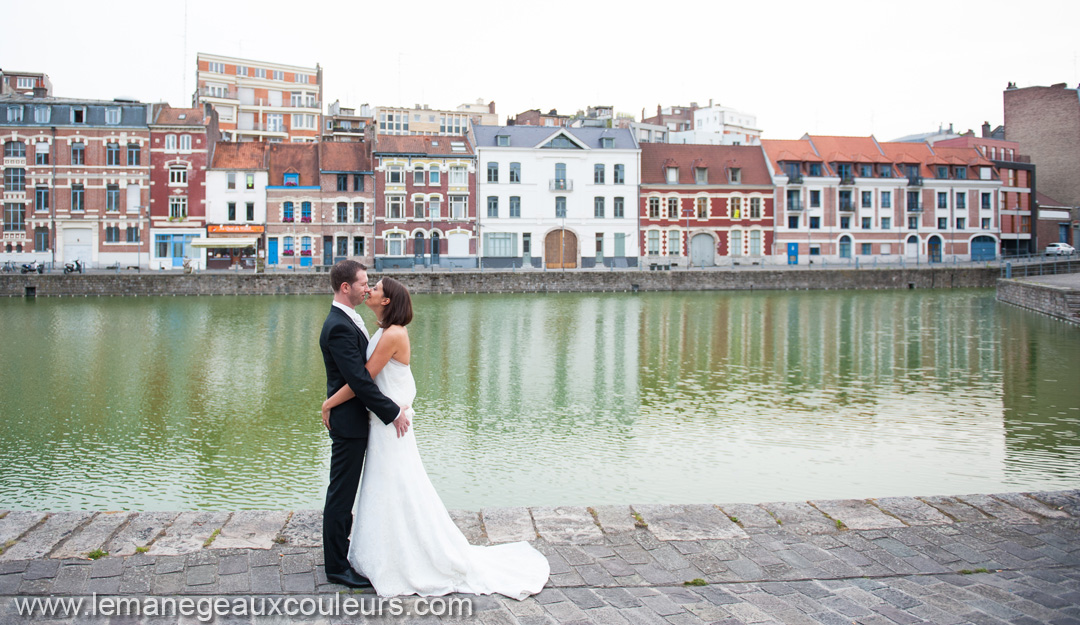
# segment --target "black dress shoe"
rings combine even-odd
[[[351,569],[344,572],[333,574],[327,573],[325,578],[330,582],[353,588],[359,588],[372,587],[370,580]]]

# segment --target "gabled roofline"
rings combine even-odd
[[[541,148],[546,144],[553,140],[558,135],[563,135],[570,139],[573,143],[577,145],[582,149],[587,150],[591,150],[591,148],[581,140],[569,132],[568,129],[561,127],[537,144],[531,147],[535,149]]]

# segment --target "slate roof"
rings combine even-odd
[[[679,184],[695,185],[694,168],[707,167],[708,184],[729,184],[728,172],[731,167],[741,169],[741,186],[752,186],[757,185],[772,186],[772,180],[761,146],[737,146],[681,144],[645,143],[641,147],[641,184],[666,184],[665,167],[677,167],[679,171]]]
[[[565,131],[592,149],[601,149],[601,139],[605,137],[614,138],[613,149],[635,149],[639,147],[630,129],[586,128],[567,128],[540,126],[491,126],[475,125],[473,129],[478,147],[496,147],[496,135],[505,135],[509,137],[509,147],[528,148],[536,146],[560,131]]]

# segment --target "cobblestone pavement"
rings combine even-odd
[[[813,624],[1080,624],[1080,491],[939,497],[708,505],[503,508],[451,514],[474,545],[529,540],[550,559],[551,581],[541,594],[521,602],[499,597],[472,597],[472,616],[216,616],[216,623],[348,623],[372,621],[496,625],[598,624],[602,625]],[[0,510],[0,623],[199,623],[198,617],[19,616],[15,600],[89,596],[223,598],[231,602],[252,599],[375,600],[327,582],[322,572],[318,512],[42,513]],[[401,605],[408,615],[421,604],[410,597]]]

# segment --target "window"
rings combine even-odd
[[[118,107],[106,107],[105,116],[106,124],[113,125],[118,125],[121,120],[121,109]]]
[[[991,209],[991,194],[985,192],[981,194],[981,206],[980,204],[981,209]]]
[[[872,243],[860,243],[860,255],[872,255]]]
[[[809,175],[813,177],[820,177],[822,174],[822,168],[820,163],[810,163],[809,166]]]
[[[506,135],[496,135],[496,145],[500,147],[508,147],[510,144],[510,137]]]
[[[654,197],[650,197],[648,200],[648,214],[649,218],[654,219],[659,219],[660,205],[660,198]]]
[[[85,164],[85,144],[81,142],[75,142],[71,144],[71,165],[81,165]]]
[[[788,216],[788,229],[797,229],[799,226],[799,217],[795,215],[790,215],[792,216]]]
[[[112,212],[112,211],[120,211],[120,194],[119,185],[113,184],[106,185],[106,211]]]
[[[187,198],[183,196],[171,196],[169,199],[169,213],[170,219],[186,219],[187,215]]]
[[[936,166],[936,178],[941,179],[948,179],[948,166]]]
[[[741,184],[741,168],[729,168],[729,180],[731,184]]]
[[[872,217],[861,217],[861,228],[865,230],[870,230],[872,227]]]
[[[336,174],[336,191],[348,191],[348,174]]]
[[[499,173],[498,162],[489,162],[487,165],[487,183],[498,183]]]
[[[956,230],[962,230],[966,228],[966,218],[958,217],[956,220]]]
[[[918,217],[908,217],[908,229],[915,230],[918,228]]]
[[[428,185],[441,185],[441,171],[438,165],[432,165],[428,173]]]
[[[4,205],[4,231],[12,232],[25,230],[25,205],[20,203],[8,203]]]
[[[236,221],[236,202],[227,202],[227,221]]]
[[[966,209],[966,193],[961,192],[956,195],[955,201],[956,201],[956,209]]]
[[[294,221],[294,206],[293,202],[287,201],[283,203],[283,221],[288,222]]]
[[[920,192],[916,191],[907,191],[907,206],[908,210],[917,210],[921,209],[920,202]]]
[[[236,70],[236,75],[245,77],[249,76],[248,67],[244,66],[237,66]]]
[[[72,107],[71,112],[71,123],[76,124],[84,124],[86,121],[86,111],[85,107]],[[21,120],[21,109],[20,111],[20,122]]]
[[[839,193],[839,210],[853,210],[855,208],[852,197],[852,191],[848,190],[841,190]]]
[[[105,243],[120,243],[120,234],[119,227],[115,226],[107,226],[105,229]]]
[[[106,143],[106,164],[110,166],[120,166],[120,148],[118,143]]]
[[[605,197],[594,197],[594,218],[605,218]]]
[[[38,141],[35,145],[35,165],[45,165],[49,164],[50,144],[44,141]]]
[[[677,256],[680,252],[680,233],[676,230],[670,230],[668,233],[668,252],[669,256]]]
[[[989,230],[991,227],[991,219],[989,218],[982,218],[981,221],[981,228],[984,230]]]
[[[449,184],[452,186],[466,186],[468,182],[467,175],[467,169],[463,166],[454,166],[450,168]]]
[[[417,219],[422,219],[426,218],[424,196],[422,195],[413,196],[414,218]]]
[[[743,219],[742,204],[742,197],[734,197],[730,199],[729,203],[730,219]]]
[[[759,230],[752,230],[750,233],[750,256],[760,256],[762,247],[762,232]]]
[[[310,222],[312,218],[312,205],[310,201],[306,201],[301,203],[301,222]]]
[[[860,177],[872,177],[872,165],[866,164],[859,165]]]
[[[250,173],[246,174],[245,187],[248,191],[254,189],[255,182],[255,178],[254,174]]]
[[[291,114],[291,127],[295,129],[309,129],[316,130],[316,116],[311,114]]]
[[[762,199],[758,197],[750,198],[750,219],[760,219],[762,216]]]
[[[400,195],[387,195],[387,219],[404,219],[404,196]]]
[[[851,225],[851,217],[846,215],[840,217],[840,229],[850,229]]]
[[[284,71],[278,70],[272,70],[272,79],[278,81],[284,81]]]
[[[428,217],[433,220],[441,219],[441,199],[435,195],[428,198]]]
[[[861,191],[861,206],[864,208],[868,208],[872,207],[872,191]]]
[[[168,134],[165,138],[165,151],[177,151],[177,136],[173,134]]]
[[[880,177],[885,178],[889,178],[893,177],[893,170],[891,165],[879,165],[879,173]]]
[[[449,196],[451,216],[453,220],[459,220],[465,219],[466,213],[466,208],[467,196],[455,195]]]
[[[509,167],[509,182],[515,184],[521,182],[521,178],[520,163],[512,162]]]
[[[614,148],[614,137],[601,137],[601,148]]]
[[[943,217],[937,219],[937,226],[939,230],[946,230],[947,228],[947,218]]]
[[[820,229],[820,217],[816,216],[811,216],[809,219],[809,229]]]
[[[188,172],[186,167],[177,167],[170,167],[169,172],[170,176],[169,181],[170,186],[186,186],[187,184]]]
[[[401,233],[389,233],[386,238],[387,244],[387,254],[391,256],[403,256],[405,252],[404,237],[405,235]]]
[[[519,196],[511,196],[509,200],[509,216],[512,218],[520,218],[521,214],[521,201]]]
[[[4,150],[4,156],[7,158],[25,158],[26,154],[26,147],[24,143],[20,141],[9,141],[5,143]]]
[[[516,246],[516,233],[486,233],[484,236],[484,256],[493,257],[512,257],[517,255]]]
[[[50,192],[48,187],[40,186],[35,188],[35,209],[38,211],[49,211],[49,194]]]
[[[821,190],[812,190],[809,192],[810,196],[810,208],[817,208],[821,206]]]
[[[285,132],[284,121],[284,114],[267,114],[266,119],[266,130],[269,132]]]
[[[494,196],[489,196],[487,199],[487,216],[491,218],[498,218],[498,197]]]
[[[220,62],[208,62],[208,71],[213,73],[225,74],[225,68],[224,63]]]
[[[954,169],[954,177],[957,179],[967,179],[967,168],[963,166],[959,166]]]
[[[126,242],[131,243],[140,243],[140,232],[139,227],[135,226],[128,226],[126,229]]]
[[[51,118],[51,108],[48,106],[37,106],[34,110],[35,123],[48,123]]]
[[[621,164],[614,165],[613,182],[615,184],[625,184],[625,165]]]
[[[298,173],[284,173],[283,176],[283,186],[299,186],[300,178]]]
[[[699,197],[695,199],[696,213],[697,219],[707,219],[709,215],[708,198],[704,197]]]
[[[886,230],[891,229],[891,217],[881,217],[881,229]]]
[[[4,170],[4,180],[5,192],[21,192],[25,191],[25,170],[21,168],[8,168]]]
[[[299,83],[306,83],[310,81],[307,74],[296,73],[294,76],[294,82]]]
[[[891,191],[881,191],[881,208],[891,208]]]
[[[348,237],[339,237],[337,240],[337,256],[348,256]]]
[[[659,255],[659,238],[660,232],[657,230],[650,230],[647,234],[647,253],[650,255]]]
[[[594,164],[594,184],[605,184],[605,164]]]
[[[365,207],[363,202],[353,202],[353,215],[354,223],[364,223],[365,215]]]
[[[732,230],[730,233],[730,255],[733,256],[738,257],[743,255],[742,235],[742,231],[738,230]]]
[[[948,208],[948,194],[945,192],[937,192],[937,208],[941,209]]]
[[[665,179],[667,184],[678,184],[678,168],[674,167],[667,167],[665,170]]]
[[[139,144],[128,143],[127,146],[127,166],[140,166],[141,148]]]
[[[336,219],[337,223],[348,223],[348,204],[345,202],[338,202],[336,206]]]
[[[230,171],[227,175],[227,190],[236,190],[236,174]]]
[[[302,255],[310,255],[311,249],[311,237],[307,236],[301,237],[301,249]],[[302,254],[306,252],[309,254]]]
[[[613,203],[613,218],[625,218],[625,203],[623,197],[615,197]]]
[[[703,167],[697,167],[694,169],[695,181],[696,184],[703,185],[708,183],[707,168]]]
[[[365,241],[364,237],[354,237],[353,242],[353,256],[364,256]]]
[[[23,118],[23,107],[20,105],[12,105],[7,107],[7,122],[21,122]]]
[[[84,186],[80,184],[73,184],[71,188],[71,206],[70,210],[73,212],[80,212],[85,210]]]
[[[558,218],[566,218],[566,197],[558,196],[554,199],[556,200],[555,205],[556,208],[555,215]]]

